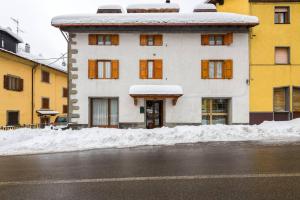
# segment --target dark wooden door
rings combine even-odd
[[[163,126],[163,101],[161,100],[159,101],[146,101],[146,127],[149,129],[158,128]]]

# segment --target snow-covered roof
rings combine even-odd
[[[216,6],[214,4],[206,3],[203,3],[196,5],[194,9],[195,10],[216,10]]]
[[[122,6],[120,5],[112,4],[110,5],[103,5],[98,7],[98,9],[97,13],[100,13],[100,11],[107,10],[119,10],[122,12],[120,13],[125,13],[125,12]]]
[[[36,112],[41,115],[56,115],[60,113],[58,111],[50,110],[37,110]]]
[[[191,13],[187,14],[181,13],[145,13],[139,14],[135,13],[125,14],[100,14],[68,15],[58,16],[52,19],[52,25],[57,27],[70,26],[104,26],[111,25],[109,26],[118,25],[116,26],[124,25],[128,26],[147,25],[177,25],[181,26],[188,25],[196,25],[198,26],[205,25],[256,25],[260,22],[257,17],[232,13],[216,12],[201,12],[197,13]]]
[[[134,85],[130,87],[129,91],[129,95],[183,95],[183,89],[181,86],[175,85]]]
[[[127,6],[127,9],[140,9],[144,10],[161,9],[180,9],[180,8],[179,4],[173,3],[151,3],[149,4],[132,4]]]
[[[10,28],[4,28],[0,26],[0,31],[6,32],[8,34],[12,37],[16,39],[19,43],[22,43],[23,41],[21,37],[20,37],[9,29]]]

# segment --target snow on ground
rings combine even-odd
[[[0,131],[0,155],[14,155],[29,154],[44,153],[63,152],[85,150],[107,148],[117,148],[134,147],[148,145],[172,145],[182,143],[193,143],[219,141],[258,141],[271,142],[300,141],[300,119],[287,122],[266,122],[261,125],[253,126],[244,125],[228,126],[223,125],[205,126],[182,126],[174,128],[163,128],[151,130],[141,129],[105,129],[95,128],[76,131],[69,130],[65,131],[56,131],[48,129],[38,129],[34,130],[28,129],[21,129],[10,131]]]

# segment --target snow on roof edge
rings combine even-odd
[[[150,3],[146,4],[131,4],[127,6],[127,9],[180,9],[180,8],[179,4],[175,3]]]
[[[129,91],[129,95],[183,95],[183,90],[182,86],[176,85],[134,85],[130,87]]]
[[[0,30],[5,32],[14,38],[21,43],[23,43],[23,39],[19,36],[7,28],[5,28],[0,26]]]

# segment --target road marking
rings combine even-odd
[[[154,181],[161,181],[184,180],[198,180],[221,179],[236,179],[259,178],[271,178],[294,177],[300,177],[300,173],[291,173],[287,174],[244,174],[222,175],[205,175],[183,176],[170,176],[148,177],[139,177],[117,178],[110,178],[88,179],[81,179],[59,180],[45,180],[23,181],[14,181],[0,182],[0,186],[8,186],[29,185],[36,185],[59,184],[63,184],[86,183],[102,183],[125,182],[131,182]]]

